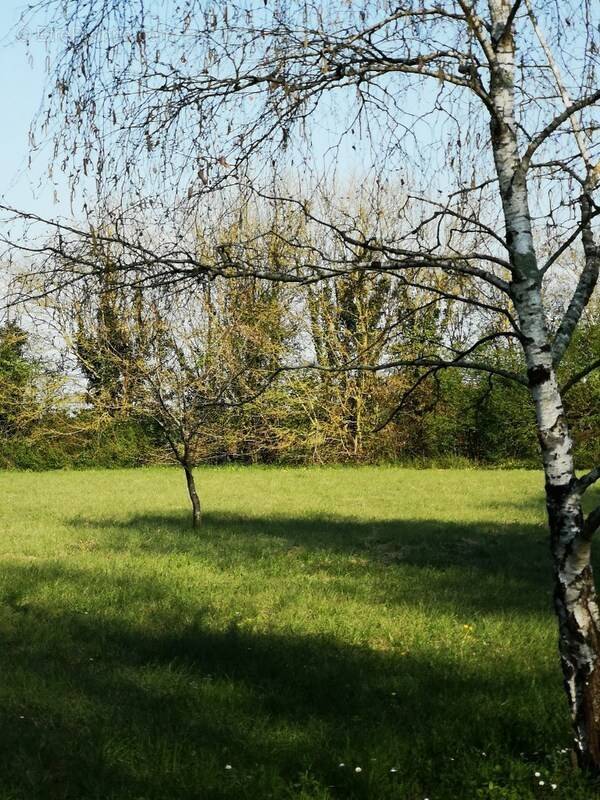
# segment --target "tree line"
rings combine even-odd
[[[480,309],[468,309],[427,287],[411,287],[389,275],[354,272],[314,283],[282,284],[252,276],[233,278],[218,277],[178,294],[123,283],[108,254],[96,252],[101,267],[85,283],[61,292],[58,303],[20,307],[20,322],[8,321],[0,329],[0,422],[3,434],[0,451],[3,467],[25,469],[128,466],[175,463],[186,465],[236,463],[273,464],[381,463],[391,461],[424,465],[536,466],[539,448],[528,389],[504,376],[461,369],[435,371],[424,381],[419,367],[386,374],[363,368],[366,360],[376,363],[393,356],[416,362],[425,353],[443,358],[460,348],[466,326],[486,323]],[[569,392],[567,408],[580,463],[590,465],[599,461],[600,375],[596,371]],[[600,347],[600,307],[589,307],[562,367],[565,377],[577,373]],[[518,342],[507,338],[489,343],[486,355],[500,371],[523,368]]]

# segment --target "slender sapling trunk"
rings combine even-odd
[[[192,507],[192,526],[195,530],[201,526],[201,506],[195,483],[192,466],[187,461],[183,466],[185,473],[188,492]]]

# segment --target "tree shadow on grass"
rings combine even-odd
[[[168,557],[180,555],[211,561],[223,570],[250,563],[271,565],[278,559],[292,571],[295,562],[306,577],[316,573],[326,576],[331,590],[337,585],[344,596],[368,593],[375,601],[379,594],[381,602],[423,604],[434,609],[460,613],[490,613],[498,611],[549,614],[551,607],[551,570],[546,533],[542,525],[486,522],[460,524],[439,520],[375,520],[366,522],[336,517],[256,517],[211,513],[205,514],[204,527],[198,532],[191,530],[186,515],[173,513],[162,515],[137,515],[130,518],[72,519],[74,529],[100,532],[100,548],[114,552],[147,553]]]
[[[512,512],[533,511],[538,512],[542,520],[546,521],[546,499],[542,490],[539,494],[531,496],[526,500],[521,499],[509,500],[505,497],[500,501],[487,501],[487,508],[494,508],[505,512],[510,509]],[[583,496],[583,506],[586,513],[600,504],[600,485],[596,484],[588,489]]]
[[[526,681],[509,658],[489,670],[442,652],[386,653],[340,643],[331,637],[247,632],[232,624],[227,630],[213,630],[199,609],[192,624],[160,615],[143,625],[127,614],[130,603],[170,592],[168,581],[131,574],[129,594],[113,576],[103,576],[107,593],[121,598],[111,611],[94,612],[89,593],[90,573],[53,564],[22,565],[6,563],[3,578],[10,590],[0,605],[0,669],[5,677],[0,695],[0,797],[15,800],[217,800],[221,798],[355,798],[359,800],[425,797],[448,798],[476,796],[477,787],[487,787],[495,764],[518,760],[517,754],[565,733],[556,720],[563,712],[557,675],[539,667]],[[92,610],[75,611],[78,602],[91,604]],[[480,756],[483,748],[490,754],[490,762]]]

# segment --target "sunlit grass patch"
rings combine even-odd
[[[421,471],[384,467],[353,469],[199,469],[206,524],[198,535],[190,530],[181,475],[170,470],[0,475],[4,498],[0,535],[1,741],[0,798],[120,798],[313,798],[399,799],[560,797],[590,800],[595,791],[570,768],[568,721],[557,656],[540,474],[531,472]]]

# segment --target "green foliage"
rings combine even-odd
[[[408,464],[459,466],[472,464],[509,466],[536,465],[539,456],[533,408],[526,389],[496,377],[493,381],[449,370],[440,376],[438,387],[423,392],[418,405],[400,415],[382,431],[372,434],[372,428],[395,402],[395,382],[371,381],[365,399],[369,414],[363,421],[362,446],[358,453],[348,446],[342,425],[333,424],[341,409],[329,405],[314,377],[297,377],[275,384],[257,400],[241,408],[212,413],[199,444],[200,458],[209,463],[236,461],[247,463],[375,463],[399,461]],[[7,433],[0,439],[0,467],[37,470],[71,467],[124,467],[164,462],[165,454],[159,433],[149,420],[95,417],[92,409],[73,416],[55,414],[37,422],[49,433],[35,436],[34,431]],[[568,406],[579,464],[583,467],[600,462],[597,431],[600,424],[600,380],[596,374],[570,393]]]
[[[439,400],[421,423],[422,431],[421,443],[415,442],[413,454],[433,458],[442,455],[465,458],[471,461],[486,464],[536,464],[539,457],[533,405],[526,388],[500,378],[491,379],[486,376],[466,375],[458,371],[448,371],[440,376]]]
[[[33,438],[24,436],[4,437],[0,439],[0,469],[37,470],[101,467],[108,468],[140,466],[158,461],[160,452],[156,434],[149,425],[144,425],[136,421],[124,420],[103,421],[99,427],[94,420],[91,412],[84,412],[74,419],[59,414],[44,420],[52,434],[41,438]]]
[[[0,797],[12,800],[200,800],[300,800],[536,800],[591,800],[598,793],[569,763],[570,735],[548,593],[549,558],[544,515],[543,476],[539,472],[421,471],[369,467],[304,469],[225,468],[197,470],[207,509],[201,535],[190,532],[183,477],[168,469],[0,475],[0,521],[1,741]]]
[[[89,398],[94,405],[104,405],[113,415],[128,402],[128,376],[126,367],[138,344],[126,322],[142,300],[135,294],[136,305],[133,310],[129,303],[129,292],[120,285],[118,272],[114,268],[109,254],[93,251],[102,268],[98,270],[98,284],[94,289],[87,287],[83,298],[74,304],[72,317],[74,348],[79,367],[87,381]]]
[[[87,394],[65,402],[66,375],[55,382],[55,396],[40,400],[45,379],[40,363],[30,354],[27,334],[14,323],[0,328],[0,466],[24,469],[136,465],[162,462],[173,457],[173,443],[195,463],[368,463],[537,465],[539,457],[534,408],[527,387],[496,375],[456,369],[435,372],[419,383],[424,373],[413,366],[386,374],[357,369],[336,371],[340,364],[386,360],[385,341],[391,337],[391,354],[401,359],[418,357],[420,347],[435,348],[448,336],[453,312],[424,303],[425,310],[413,313],[423,298],[412,297],[405,286],[394,286],[388,277],[358,273],[305,288],[304,311],[298,311],[301,298],[288,287],[251,278],[215,282],[201,288],[174,328],[158,302],[113,284],[109,269],[95,295],[91,290],[74,312],[76,357],[87,383]],[[579,468],[600,464],[600,370],[591,371],[566,394],[566,406]],[[560,383],[566,384],[594,361],[600,351],[600,322],[592,310],[581,324],[559,369]],[[519,344],[504,338],[481,349],[478,359],[508,372],[525,373]],[[280,364],[305,360],[296,329],[307,324],[305,345],[329,371],[294,371],[269,379]]]
[[[14,322],[10,322],[0,327],[0,431],[3,436],[14,436],[20,428],[19,420],[24,410],[23,406],[27,401],[25,396],[27,388],[33,384],[39,371],[39,367],[27,353],[28,337],[27,332]]]

